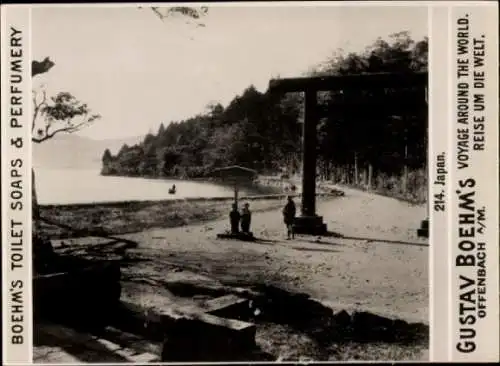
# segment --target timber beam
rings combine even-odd
[[[269,91],[274,92],[285,92],[324,91],[328,91],[344,89],[363,89],[388,88],[401,88],[427,85],[428,81],[428,76],[427,72],[406,72],[402,73],[378,73],[353,75],[306,77],[296,78],[274,79],[269,82]]]

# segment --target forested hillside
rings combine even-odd
[[[277,173],[285,168],[292,174],[300,169],[301,139],[301,122],[303,118],[303,96],[299,93],[280,96],[260,92],[250,85],[241,95],[237,96],[225,107],[219,104],[209,106],[207,112],[185,120],[161,124],[156,134],[148,134],[140,144],[132,146],[124,145],[115,157],[109,150],[104,151],[102,174],[106,175],[192,177],[200,177],[215,167],[236,164],[255,169],[263,174]],[[426,140],[427,110],[424,104],[413,103],[424,96],[420,90],[392,91],[388,89],[382,91],[383,95],[375,95],[361,91],[341,96],[352,101],[366,100],[366,107],[336,108],[335,104],[339,96],[331,93],[322,93],[320,102],[326,112],[318,125],[318,173],[320,177],[348,184],[367,186],[384,191],[410,191],[411,195],[425,197],[426,175]],[[340,51],[324,62],[311,68],[307,75],[343,75],[382,72],[408,72],[427,71],[427,39],[416,42],[405,32],[400,32],[385,40],[379,39],[362,52],[346,54]]]

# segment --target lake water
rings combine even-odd
[[[101,176],[98,170],[52,170],[35,168],[35,177],[39,204],[60,204],[83,203],[137,200],[157,200],[202,197],[232,197],[234,193],[231,187],[205,182],[178,180],[167,180],[123,177]],[[174,183],[178,189],[175,195],[168,194],[168,190]],[[241,190],[240,195],[252,195],[250,191]]]

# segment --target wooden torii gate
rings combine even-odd
[[[301,216],[297,217],[295,225],[297,233],[316,235],[324,235],[328,231],[322,217],[316,214],[316,164],[317,126],[320,116],[320,111],[318,107],[318,93],[326,91],[355,90],[422,87],[422,100],[416,102],[422,102],[427,100],[426,94],[428,82],[427,72],[421,72],[415,73],[407,72],[405,73],[384,73],[338,76],[310,77],[278,79],[271,80],[269,84],[269,92],[274,93],[301,92],[305,93],[305,111],[303,129],[303,155]],[[363,107],[361,104],[355,107]]]

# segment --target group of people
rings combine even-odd
[[[236,202],[232,207],[230,214],[231,233],[236,234],[240,233],[240,224],[241,226],[241,232],[245,234],[250,234],[251,214],[248,203],[245,203],[240,214]],[[289,240],[294,238],[294,224],[296,213],[296,207],[292,197],[288,195],[287,202],[282,211],[284,223],[286,227],[287,235],[287,239]]]
[[[245,203],[241,212],[241,214],[238,209],[236,202],[232,207],[230,214],[231,233],[236,234],[240,232],[240,224],[241,226],[241,232],[245,234],[250,234],[251,213],[248,203]]]

